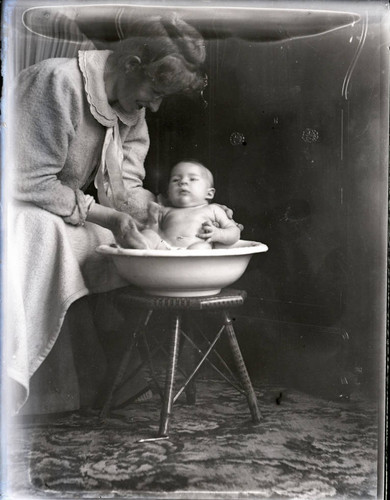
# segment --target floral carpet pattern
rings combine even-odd
[[[18,421],[13,425],[9,457],[10,489],[15,496],[27,498],[180,498],[187,499],[246,498],[363,499],[376,498],[377,476],[377,417],[375,408],[358,395],[353,395],[349,401],[329,401],[291,389],[263,385],[256,387],[262,418],[261,424],[255,426],[251,423],[245,397],[223,382],[199,381],[197,405],[190,406],[180,399],[174,406],[169,440],[139,443],[138,439],[156,436],[159,419],[159,398],[133,404],[126,409],[116,411],[103,421],[96,412],[78,412],[51,418],[45,421]]]

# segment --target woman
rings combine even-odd
[[[64,218],[65,222],[75,225],[82,224],[86,220],[107,228],[125,245],[127,238],[132,238],[133,217],[140,222],[145,221],[147,204],[155,197],[141,187],[145,174],[143,163],[149,147],[149,141],[145,117],[145,108],[157,111],[164,96],[184,91],[189,92],[202,90],[205,80],[200,68],[205,59],[204,43],[197,30],[173,16],[167,19],[156,18],[136,22],[133,27],[134,36],[119,43],[115,51],[80,51],[78,61],[71,59],[50,59],[29,68],[22,73],[19,79],[16,104],[18,115],[16,130],[25,130],[24,134],[18,136],[17,153],[18,172],[16,197],[21,201],[30,202]],[[81,192],[95,175],[104,142],[109,143],[113,132],[114,147],[124,150],[121,165],[124,186],[119,183],[117,190],[100,187],[99,197],[114,207],[109,209],[94,204]],[[122,153],[117,150],[115,156]]]
[[[15,392],[18,409],[28,398],[30,380],[57,340],[67,310],[74,301],[87,294],[112,290],[126,284],[115,272],[110,262],[95,252],[97,245],[117,242],[124,246],[145,247],[137,228],[147,219],[147,204],[156,197],[143,188],[144,162],[150,144],[144,110],[157,111],[164,96],[182,92],[200,92],[206,84],[202,69],[205,57],[204,41],[196,30],[175,16],[166,18],[156,17],[134,21],[129,30],[134,36],[118,43],[114,50],[80,51],[78,59],[48,59],[28,68],[20,74],[16,88],[15,106],[16,114],[12,130],[14,139],[14,195],[16,201],[12,214],[11,232],[8,244],[8,258],[10,273],[7,283],[9,300],[5,327],[10,340],[8,370],[10,376],[23,390]],[[94,181],[98,191],[99,203],[83,192]]]

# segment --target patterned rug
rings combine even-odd
[[[10,488],[15,496],[30,498],[181,498],[185,499],[228,498],[338,498],[376,498],[377,460],[377,416],[374,406],[355,393],[349,401],[330,401],[289,389],[264,385],[256,388],[262,415],[262,422],[256,426],[252,425],[244,396],[220,381],[199,381],[197,406],[189,406],[179,400],[174,407],[169,440],[139,443],[138,439],[155,436],[158,428],[159,414],[159,398],[134,404],[125,410],[119,410],[103,421],[95,412],[75,413],[28,422],[17,421],[13,426],[9,457]]]

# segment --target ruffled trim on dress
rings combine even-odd
[[[78,51],[78,58],[79,66],[83,76],[86,95],[90,108],[90,110],[95,119],[104,126],[109,127],[113,126],[117,120],[117,116],[109,105],[104,87],[103,72],[104,66],[110,52],[111,51],[88,51],[89,56],[87,61],[87,51]],[[92,61],[96,64],[93,72],[97,78],[93,80],[90,69]],[[98,80],[98,72],[100,69],[100,83]],[[100,52],[97,58],[93,53]]]
[[[110,127],[114,126],[118,119],[129,126],[135,126],[140,119],[144,117],[145,109],[138,110],[130,114],[127,114],[117,107],[113,107],[109,104],[104,83],[104,71],[106,62],[112,51],[106,50],[90,50],[88,51],[78,51],[78,61],[81,72],[83,76],[86,95],[90,110],[95,119],[101,124],[106,127]]]

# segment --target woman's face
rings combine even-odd
[[[129,72],[117,79],[116,94],[116,101],[125,112],[130,113],[142,108],[146,108],[155,113],[160,107],[164,95],[153,89],[152,82],[143,75],[136,72]]]

